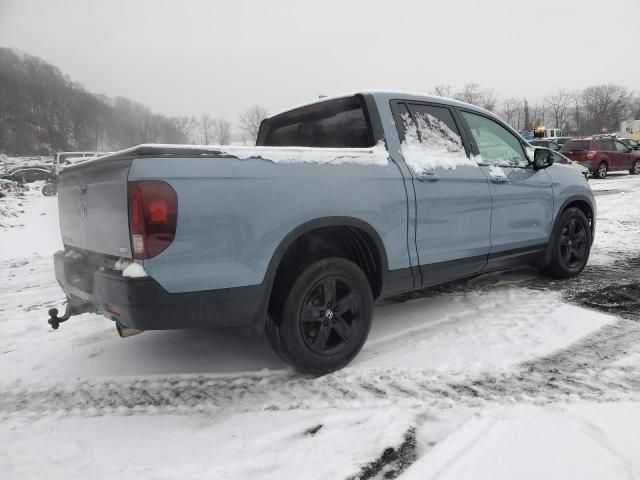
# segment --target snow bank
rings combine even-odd
[[[401,152],[408,166],[418,175],[423,175],[425,171],[437,168],[454,169],[458,166],[477,166],[476,162],[467,157],[460,137],[443,122],[430,114],[416,113],[416,122],[406,113],[401,116],[405,126],[405,139],[401,145]]]

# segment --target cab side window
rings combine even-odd
[[[498,123],[486,117],[476,114],[463,111],[462,114],[467,123],[481,156],[480,164],[510,167],[527,167],[529,163],[522,145],[520,141],[509,131]]]

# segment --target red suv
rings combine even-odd
[[[579,163],[590,170],[595,178],[605,178],[608,171],[628,171],[632,174],[640,174],[640,151],[633,150],[622,142],[613,138],[586,138],[584,139],[573,139],[568,141],[561,147],[560,152],[570,159]]]

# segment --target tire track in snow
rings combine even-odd
[[[200,411],[234,412],[262,410],[286,410],[296,408],[352,408],[364,406],[383,406],[395,404],[444,408],[456,404],[474,404],[487,401],[498,402],[528,401],[535,403],[581,399],[593,401],[614,400],[640,394],[640,372],[630,367],[613,367],[566,372],[556,369],[547,370],[530,367],[517,372],[492,375],[449,377],[431,372],[391,369],[361,370],[349,369],[319,378],[314,378],[291,373],[279,373],[239,377],[173,377],[105,381],[81,380],[56,384],[13,384],[6,387],[0,401],[0,411],[4,415],[16,413],[40,416],[58,412],[93,415],[136,412],[142,413]]]

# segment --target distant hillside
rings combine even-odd
[[[0,153],[15,155],[35,155],[67,150],[111,151],[142,143],[185,143],[186,137],[180,127],[180,119],[154,114],[149,108],[121,97],[113,99],[91,93],[65,75],[56,67],[39,58],[17,52],[11,49],[0,48]]]

